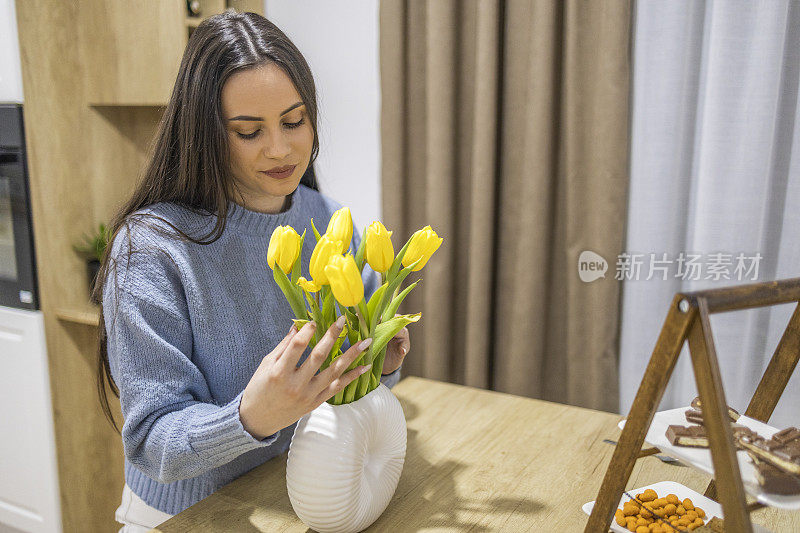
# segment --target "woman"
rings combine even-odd
[[[279,225],[289,225],[312,236],[310,220],[323,229],[339,204],[319,193],[312,164],[318,152],[316,93],[312,75],[302,55],[279,29],[257,14],[227,12],[205,20],[191,35],[143,179],[110,226],[113,237],[99,276],[95,296],[102,299],[103,327],[100,334],[99,389],[105,413],[112,420],[105,392],[105,379],[119,398],[125,420],[121,432],[125,453],[125,488],[116,516],[126,532],[150,528],[183,510],[254,467],[287,450],[297,420],[334,395],[369,368],[363,366],[344,372],[369,344],[369,339],[349,348],[332,366],[316,374],[342,328],[342,320],[332,326],[313,350],[305,354],[315,327],[310,323],[297,332],[291,325],[292,312],[265,262],[270,233]],[[399,369],[411,343],[405,329],[388,346],[381,380],[390,387],[399,380]],[[365,293],[369,296],[378,286],[377,274],[364,267]],[[300,256],[305,277],[315,240],[307,238]],[[356,250],[360,237],[356,231],[351,246]]]

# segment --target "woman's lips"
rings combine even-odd
[[[292,175],[297,165],[293,165],[286,168],[285,166],[286,170],[278,172],[274,171],[260,171],[260,172],[269,176],[276,179],[282,179],[287,178]]]

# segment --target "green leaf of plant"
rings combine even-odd
[[[421,280],[421,279],[414,282],[410,285],[394,298],[384,311],[381,318],[382,322],[384,322],[389,319],[393,317],[397,312],[401,303],[410,292]]]
[[[369,331],[373,331],[370,326],[371,322],[369,312],[367,308],[367,304],[363,298],[357,305],[359,311],[365,322],[364,326],[366,326],[366,331],[361,332],[367,335]]]
[[[409,239],[402,248],[397,254],[389,270],[387,275],[387,279],[391,280],[397,273],[399,271],[402,260],[410,243],[410,237]]]
[[[309,305],[310,312],[309,313],[311,317],[317,324],[317,329],[315,332],[313,341],[315,346],[318,338],[321,339],[326,329],[324,321],[320,314],[320,311],[312,295],[305,290],[301,289],[304,294]]]
[[[332,291],[329,286],[324,286],[321,288],[320,295],[322,296],[323,300],[322,312],[327,322],[332,323],[335,319],[335,312],[334,299]]]
[[[388,283],[384,283],[373,293],[367,305],[368,313],[370,317],[374,317],[376,307],[381,300],[385,291],[388,287]]]
[[[422,259],[419,259],[404,269],[389,279],[387,288],[384,292],[376,310],[376,315],[373,316],[369,326],[373,332],[378,320],[378,315],[383,316],[385,312],[386,302],[390,301],[390,293],[393,294],[397,289],[405,278],[410,274],[416,265]]]
[[[361,239],[354,259],[358,268],[360,272],[363,272],[364,263],[365,247],[365,240],[366,226],[361,234]]]
[[[277,264],[273,270],[273,277],[286,298],[297,318],[308,318],[308,312],[300,294],[298,293],[299,287],[292,285],[286,275]]]
[[[417,313],[410,315],[399,315],[377,325],[373,338],[373,342],[371,346],[373,353],[377,353],[387,345],[388,343],[402,328],[411,323],[416,322],[421,318],[421,313]]]
[[[300,239],[300,247],[299,245],[300,252],[292,268],[292,284],[296,285],[301,273],[302,252],[303,248],[304,239],[306,232],[305,229]]]
[[[306,324],[311,321],[308,319],[298,319],[296,318],[292,320],[295,327],[298,331]]]
[[[314,224],[313,217],[311,220],[312,229],[315,236],[315,238],[317,242],[321,239],[321,235],[316,228]]]
[[[342,355],[341,348],[344,341],[347,337],[348,331],[347,325],[346,324],[339,336],[336,340],[329,354],[320,369],[323,370],[329,366],[335,359]]]

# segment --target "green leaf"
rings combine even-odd
[[[315,236],[315,238],[317,242],[321,239],[321,235],[320,234],[316,228],[314,224],[313,217],[311,220],[312,229]]]
[[[410,237],[409,239],[402,248],[397,254],[389,270],[387,275],[387,279],[391,280],[397,273],[399,271],[402,260],[410,243]]]
[[[332,323],[335,319],[335,312],[334,299],[332,291],[329,286],[323,286],[320,291],[320,295],[323,297],[322,313],[326,320],[327,321]]]
[[[346,323],[342,331],[335,342],[333,347],[331,350],[331,354],[338,354],[332,358],[334,358],[341,354],[340,349],[344,341],[347,337],[348,333],[348,328]]]
[[[368,312],[366,308],[366,304],[363,298],[358,304],[358,311],[357,315],[360,320],[359,324],[361,329],[362,338],[366,338],[372,330],[369,326],[370,322],[369,321]]]
[[[72,245],[73,250],[84,257],[88,260],[97,260],[102,262],[105,250],[110,240],[110,232],[104,223],[99,223],[98,228],[92,235],[84,233],[82,237],[83,241],[80,245],[76,244]]]
[[[382,315],[382,321],[384,322],[389,319],[393,317],[397,312],[401,303],[410,292],[421,280],[421,279],[411,284],[392,300],[390,304],[386,308]]]
[[[286,298],[297,318],[308,318],[308,312],[300,294],[299,293],[300,287],[292,285],[286,275],[277,264],[273,270],[273,277]]]
[[[348,339],[351,346],[358,342],[359,338],[359,334],[358,325],[359,323],[358,318],[350,309],[346,307],[342,307],[344,313],[347,317],[347,321],[350,326],[348,329]]]
[[[389,344],[388,343],[402,328],[411,323],[416,322],[421,318],[421,313],[417,313],[410,315],[399,315],[377,325],[373,338],[373,342],[371,346],[373,353],[377,353]]]
[[[365,247],[365,240],[366,226],[363,232],[362,232],[360,241],[359,246],[356,252],[355,259],[356,264],[360,272],[363,272],[364,263]]]
[[[385,283],[377,289],[375,291],[371,296],[367,306],[368,313],[370,317],[373,317],[375,313],[375,310],[378,304],[382,299],[384,293],[389,284]]]
[[[311,321],[308,319],[298,319],[296,318],[292,320],[295,327],[298,331],[306,324]]]
[[[301,273],[302,252],[303,248],[304,239],[306,231],[304,231],[300,239],[300,247],[299,245],[300,252],[292,268],[292,284],[296,285]]]
[[[389,298],[389,294],[395,291],[406,277],[410,274],[416,265],[422,259],[419,259],[393,276],[389,278],[387,290],[386,288],[376,309],[376,313],[370,322],[370,331],[374,331],[377,324],[378,315],[384,316],[386,303]]]
[[[322,337],[327,328],[320,314],[320,311],[313,297],[307,291],[303,290],[303,292],[309,304],[310,314],[311,318],[316,322],[317,326],[313,339],[313,345],[315,345]]]

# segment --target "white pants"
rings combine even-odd
[[[115,513],[115,520],[124,526],[118,532],[120,533],[142,533],[146,532],[174,516],[150,506],[140,498],[125,484],[123,490],[121,504],[117,509]]]

